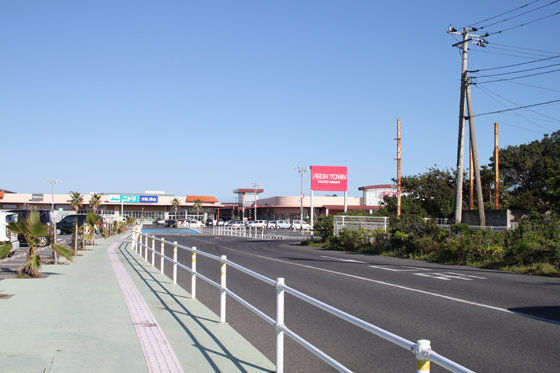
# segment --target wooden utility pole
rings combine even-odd
[[[494,131],[495,129],[495,153],[494,151],[495,159],[495,209],[498,210],[499,208],[499,158],[498,137],[498,122],[493,125],[495,126]]]
[[[401,121],[399,118],[397,121],[397,178],[397,217],[400,217],[401,213]]]

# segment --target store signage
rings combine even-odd
[[[331,166],[311,166],[311,189],[314,191],[347,191],[347,167]]]
[[[33,193],[32,196],[32,201],[43,201],[43,194]]]
[[[138,195],[109,195],[109,202],[124,203],[139,203],[140,199]]]
[[[140,203],[158,203],[158,196],[140,196]]]

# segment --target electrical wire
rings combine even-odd
[[[550,71],[532,74],[516,77],[514,77],[502,79],[493,80],[489,81],[477,82],[477,84],[481,84],[497,82],[511,80],[523,78],[540,75],[546,74],[554,72],[560,71],[560,69],[555,69],[557,70],[552,70]]]
[[[533,51],[545,53],[554,54],[558,54],[558,52],[554,52],[539,50],[528,48],[526,48],[515,46],[506,45],[493,42],[492,41],[491,45],[496,45],[513,48],[517,49],[521,49]]]
[[[476,78],[489,77],[499,76],[513,74],[524,72],[537,70],[545,68],[547,68],[560,65],[560,63],[556,63],[558,64],[554,64],[540,67],[522,70],[515,71],[511,72],[496,74],[484,75],[480,75],[476,76]]]
[[[518,82],[511,81],[507,81],[507,83],[512,83],[526,86],[540,89],[557,92],[560,92],[560,90],[559,90],[548,88],[541,87],[527,84]]]
[[[490,68],[483,69],[479,69],[472,71],[468,71],[471,72],[476,72],[493,70],[506,68],[518,66],[548,60],[558,58],[560,58],[560,54],[558,54],[558,55],[546,58],[533,61],[526,62],[515,64],[505,66]],[[476,50],[479,51],[481,50]]]
[[[481,21],[476,22],[471,24],[465,27],[469,27],[470,27],[475,24],[477,24],[491,20],[501,16],[523,8],[528,6],[532,4],[540,1],[541,0],[536,0],[531,2],[517,8],[511,10]],[[461,27],[461,29],[464,28],[464,27]]]
[[[485,45],[485,47],[492,49],[502,50],[510,52],[528,55],[530,55],[542,57],[548,57],[547,55],[530,52],[514,50],[506,48],[499,47],[492,45]]]
[[[505,22],[510,20],[521,16],[535,11],[551,5],[560,1],[560,0],[554,0],[554,1],[539,7],[520,14],[514,16],[488,25],[484,25],[480,27],[479,28],[479,29],[483,29],[483,28],[492,26],[500,23]]]
[[[484,93],[494,100],[499,103],[506,108],[510,109],[504,104],[495,98],[491,96],[488,92],[490,92],[495,95],[511,103],[519,106],[519,104],[513,102],[513,101],[506,99],[503,97],[493,92],[482,87],[477,87]],[[553,132],[553,131],[535,122],[520,114],[516,112],[512,113],[532,123],[546,130]],[[525,109],[534,113],[539,114],[541,114],[530,109]]]
[[[553,103],[558,102],[560,102],[560,98],[559,100],[554,100],[552,101],[535,104],[525,106],[509,109],[491,112],[481,114],[473,115],[472,117],[480,116],[498,113],[502,113],[503,112],[517,110],[526,108],[531,107],[539,106]]]
[[[531,59],[535,59],[534,57],[524,56],[510,54],[495,52],[493,52],[481,49],[470,49],[469,52],[477,52],[494,54],[508,56],[516,57],[520,58]],[[536,60],[531,62],[537,62],[541,60],[539,59]]]
[[[496,123],[498,122],[500,125],[502,124],[517,128],[539,133],[546,134],[546,132],[544,132],[536,130],[523,127],[515,125],[499,120],[483,117],[479,118],[481,119],[491,121],[491,122]]]
[[[503,32],[507,31],[524,26],[539,21],[555,16],[560,14],[560,12],[559,12],[552,14],[535,20],[522,24],[505,29],[497,32],[489,33],[489,35],[499,34]]]

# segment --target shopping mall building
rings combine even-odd
[[[205,220],[255,219],[255,213],[259,220],[291,220],[300,218],[302,196],[261,198],[260,195],[264,193],[264,189],[235,189],[236,203],[222,203],[214,197],[197,195],[177,196],[159,191],[147,191],[143,193],[111,193],[97,192],[101,197],[101,204],[97,211],[109,220],[131,217],[149,222],[161,217],[174,219],[197,218]],[[365,210],[371,212],[379,210],[381,201],[384,195],[396,196],[396,186],[388,184],[359,187],[359,191],[363,192],[362,197],[347,197],[337,196],[314,196],[313,201],[314,216],[339,214],[345,210]],[[70,204],[70,196],[66,194],[44,194],[40,193],[22,194],[0,189],[0,209],[50,209],[54,206],[54,219],[58,221],[64,216],[74,212]],[[303,195],[303,217],[309,217],[311,212],[311,198]],[[83,207],[77,213],[85,213],[90,210],[89,203],[90,195],[84,195]],[[171,206],[173,198],[180,199],[180,207],[175,211]],[[197,211],[195,200],[201,201]]]

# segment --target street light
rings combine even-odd
[[[61,181],[59,180],[45,180],[49,183],[51,183],[52,189],[51,210],[51,221],[53,232],[53,240],[52,245],[56,244],[56,225],[55,225],[53,220],[54,216],[54,185],[55,185]],[[57,255],[56,251],[53,245],[53,259],[55,266],[57,263]]]
[[[261,183],[250,183],[255,189],[255,202],[254,207],[255,205],[254,221],[258,220],[257,219],[257,208],[258,192],[257,190],[258,186],[264,185]]]
[[[293,169],[298,171],[300,173],[301,177],[301,191],[300,198],[301,202],[300,209],[300,218],[302,222],[303,220],[303,200],[304,196],[303,192],[304,184],[304,176],[307,170],[309,170],[309,167],[293,167]]]

